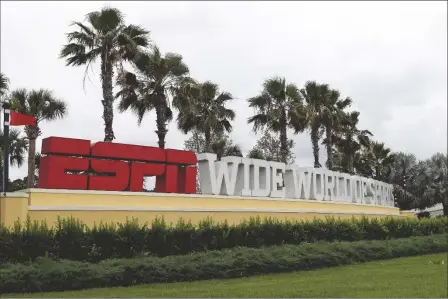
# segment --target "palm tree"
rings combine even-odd
[[[19,89],[13,91],[9,97],[9,101],[11,105],[11,110],[36,117],[36,126],[25,126],[25,132],[29,141],[28,158],[28,180],[27,184],[28,188],[32,188],[34,185],[36,147],[36,139],[42,134],[38,124],[43,121],[52,121],[63,118],[67,115],[67,106],[65,102],[56,98],[50,90],[43,89],[27,91],[26,89]]]
[[[330,90],[328,84],[319,84],[314,81],[307,81],[304,87],[301,91],[306,103],[306,119],[310,134],[313,152],[314,160],[314,167],[318,168],[322,167],[319,161],[319,141],[321,137],[322,132],[320,130],[323,124],[323,116],[326,102],[330,94]]]
[[[275,77],[265,81],[263,85],[263,90],[259,96],[248,99],[249,106],[255,109],[255,115],[248,118],[248,124],[252,123],[254,132],[267,129],[267,130],[279,133],[281,153],[281,162],[287,163],[287,159],[289,153],[287,131],[288,128],[293,129],[295,133],[302,132],[306,126],[305,112],[302,98],[299,90],[295,84],[286,84],[286,79]]]
[[[345,117],[341,121],[341,128],[333,137],[341,157],[339,158],[342,164],[342,169],[346,172],[351,174],[355,174],[355,169],[354,164],[356,153],[364,148],[368,148],[370,145],[370,137],[374,135],[368,130],[360,130],[356,127],[359,121],[359,112],[356,111],[348,113],[345,113]]]
[[[155,131],[158,136],[159,144],[159,148],[165,148],[165,137],[167,133],[167,122],[171,120],[173,115],[170,105],[170,96],[180,99],[184,97],[183,93],[186,92],[185,85],[187,81],[189,83],[193,81],[188,77],[189,71],[188,66],[184,63],[181,55],[170,53],[163,55],[157,46],[154,46],[151,52],[141,54],[134,60],[135,73],[129,72],[124,72],[120,74],[118,81],[120,89],[116,96],[121,99],[119,105],[120,113],[129,109],[137,115],[139,126],[145,114],[152,110],[156,110],[156,118],[157,130]]]
[[[323,97],[322,113],[321,118],[322,123],[324,132],[321,133],[321,135],[325,134],[325,138],[323,143],[326,147],[327,151],[327,160],[326,165],[329,170],[333,170],[333,147],[334,143],[333,138],[334,132],[340,128],[342,120],[344,116],[344,109],[348,108],[351,105],[352,101],[350,98],[341,99],[339,91],[335,90],[330,90],[328,96]]]
[[[385,147],[384,143],[372,141],[370,145],[370,149],[372,164],[374,172],[373,178],[377,180],[383,181],[387,181],[391,174],[393,164],[395,163],[396,157],[394,153],[392,153],[390,148]]]
[[[235,111],[226,107],[227,102],[233,99],[232,95],[227,92],[219,92],[218,85],[208,81],[192,87],[190,94],[191,99],[182,102],[182,98],[175,98],[173,104],[179,110],[178,119],[178,128],[186,134],[194,130],[204,134],[205,140],[205,152],[210,152],[213,132],[219,134],[226,132],[231,133],[232,127],[230,122],[234,120],[235,116]]]
[[[12,166],[16,166],[18,167],[22,166],[28,146],[28,142],[27,139],[20,136],[21,131],[12,127],[9,132],[9,143],[10,163]],[[3,158],[4,134],[4,133],[0,131],[0,154]],[[0,173],[0,186],[3,181],[3,159],[0,159],[1,170]]]
[[[9,79],[5,74],[1,73],[0,74],[0,96],[4,96],[8,90],[9,88]]]
[[[77,30],[67,34],[68,44],[64,45],[60,54],[60,58],[66,58],[66,62],[67,66],[86,66],[84,80],[90,65],[100,58],[101,64],[101,77],[103,96],[103,117],[105,125],[105,134],[104,141],[111,142],[115,137],[113,129],[113,104],[114,100],[113,89],[113,84],[114,68],[122,69],[122,62],[132,60],[141,51],[142,47],[146,47],[149,43],[149,31],[135,25],[125,25],[123,14],[117,9],[109,7],[105,7],[99,11],[92,12],[86,15],[87,25],[80,22],[73,22],[73,25],[77,27]]]

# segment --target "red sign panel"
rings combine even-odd
[[[49,189],[103,190],[108,191],[128,191],[141,192],[143,188],[143,181],[145,176],[156,176],[156,192],[177,193],[196,193],[196,167],[197,159],[194,152],[145,146],[103,142],[92,143],[88,140],[54,137],[43,139],[41,152],[43,156],[40,163],[38,187]]]

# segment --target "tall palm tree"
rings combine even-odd
[[[42,121],[52,121],[63,118],[67,115],[67,106],[65,102],[56,98],[50,90],[43,89],[27,91],[26,89],[19,89],[12,92],[9,97],[9,101],[11,105],[11,110],[36,117],[36,126],[25,126],[25,132],[29,141],[28,158],[28,179],[27,186],[31,189],[34,185],[35,164],[36,148],[36,139],[41,135],[41,131],[39,125]]]
[[[323,116],[326,102],[329,97],[330,93],[330,87],[326,84],[319,84],[314,81],[307,81],[304,87],[301,91],[306,103],[306,118],[310,134],[313,152],[314,160],[314,167],[318,168],[322,167],[319,161],[319,141],[321,137],[322,132],[320,130],[323,124]]]
[[[184,63],[181,55],[172,53],[162,54],[157,46],[154,46],[151,51],[137,56],[133,63],[135,67],[135,73],[125,71],[121,73],[118,79],[118,85],[120,89],[116,95],[120,100],[119,107],[120,113],[129,109],[137,115],[139,126],[145,114],[155,109],[156,117],[157,130],[155,131],[158,136],[159,144],[159,148],[165,148],[165,139],[167,132],[167,122],[172,120],[173,115],[170,103],[170,97],[182,98],[186,83],[193,81],[188,77],[189,71],[188,66]]]
[[[0,73],[0,96],[4,96],[8,90],[9,88],[9,79],[4,73]]]
[[[370,145],[370,137],[374,135],[368,130],[359,130],[357,127],[359,120],[359,112],[356,111],[348,113],[345,113],[345,117],[341,120],[341,129],[333,137],[336,145],[341,156],[340,160],[341,160],[343,170],[351,174],[355,174],[355,169],[354,164],[356,153],[364,148],[368,148]]]
[[[178,120],[178,128],[186,134],[194,130],[203,133],[205,138],[205,152],[211,152],[212,133],[221,133],[226,132],[230,133],[232,129],[231,121],[235,118],[235,111],[226,107],[227,102],[234,98],[229,92],[219,92],[218,85],[208,81],[205,82],[194,86],[190,92],[191,99],[187,101],[182,101],[182,97],[180,98],[175,97],[173,104],[179,109]]]
[[[103,117],[105,125],[104,133],[105,133],[104,141],[111,142],[115,137],[113,129],[113,104],[114,100],[113,89],[113,84],[114,68],[122,69],[122,62],[131,60],[145,47],[149,44],[149,31],[135,25],[125,25],[124,15],[117,9],[109,7],[104,7],[99,11],[95,11],[86,15],[86,23],[75,22],[71,25],[77,26],[77,30],[67,34],[68,44],[64,45],[60,54],[60,58],[66,58],[67,66],[86,66],[84,80],[90,65],[99,58],[101,63],[101,70],[100,74],[101,78],[103,95],[102,106],[103,104]]]
[[[275,77],[265,81],[263,85],[263,90],[259,96],[248,99],[249,107],[255,108],[255,115],[248,118],[248,123],[253,125],[254,132],[267,129],[267,130],[279,133],[281,153],[281,162],[287,163],[288,156],[289,152],[287,130],[288,128],[293,129],[295,133],[302,132],[306,126],[306,121],[305,110],[300,92],[296,85],[291,83],[287,84],[284,78]]]
[[[328,96],[323,97],[322,113],[321,118],[323,129],[322,135],[325,134],[325,138],[323,143],[326,147],[327,153],[327,160],[326,165],[329,170],[333,170],[333,147],[334,143],[333,138],[334,132],[340,128],[342,120],[344,116],[344,110],[350,106],[353,101],[349,98],[341,99],[339,90],[330,90]]]

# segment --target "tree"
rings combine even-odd
[[[392,153],[390,148],[385,147],[385,144],[383,143],[372,141],[369,148],[370,159],[372,162],[373,174],[373,178],[377,180],[386,182],[390,176],[392,171],[392,167],[396,159],[396,154]]]
[[[234,98],[229,92],[219,92],[218,85],[208,81],[205,82],[195,85],[191,90],[189,101],[181,101],[185,97],[175,98],[174,105],[179,109],[178,120],[178,127],[182,132],[186,134],[193,130],[203,133],[205,138],[205,147],[204,151],[207,152],[211,150],[211,136],[213,132],[220,134],[224,132],[230,133],[232,129],[231,121],[235,119],[235,111],[226,107],[227,102]]]
[[[167,132],[167,122],[172,120],[173,115],[170,105],[170,96],[180,98],[187,97],[186,93],[187,91],[186,86],[194,81],[188,77],[189,71],[188,66],[184,63],[181,55],[172,53],[162,54],[157,46],[154,46],[151,52],[144,53],[138,56],[134,61],[135,73],[125,71],[119,75],[118,84],[120,89],[116,96],[121,99],[119,105],[119,111],[123,112],[129,109],[137,116],[139,126],[145,114],[152,110],[156,110],[156,118],[158,141],[160,148],[165,148],[165,139]]]
[[[67,34],[68,44],[64,45],[60,53],[60,58],[65,58],[67,66],[86,66],[84,80],[90,65],[99,58],[101,63],[100,75],[102,84],[103,98],[102,102],[103,108],[103,117],[105,125],[104,133],[105,133],[104,141],[111,142],[115,137],[113,129],[113,104],[114,100],[113,89],[113,84],[114,68],[122,69],[122,62],[131,60],[149,44],[149,31],[135,25],[125,25],[124,15],[118,10],[110,7],[104,7],[99,11],[95,11],[86,15],[86,23],[74,22],[72,25],[76,26],[76,30]]]
[[[422,167],[415,167],[411,170],[411,174],[410,176],[415,187],[412,189],[416,189],[421,192],[413,194],[419,198],[419,208],[423,209],[438,204],[442,204],[444,216],[448,216],[448,160],[446,154],[436,153],[430,158],[416,165],[421,164]]]
[[[324,104],[329,96],[330,92],[329,86],[326,84],[319,84],[314,81],[308,81],[303,89],[301,89],[301,93],[305,100],[306,104],[306,120],[307,126],[310,131],[310,134],[313,152],[314,160],[314,167],[318,168],[322,167],[319,161],[319,142],[321,135],[320,129],[321,129],[323,124]]]
[[[28,181],[27,186],[31,189],[34,185],[35,164],[36,150],[36,139],[41,135],[41,131],[39,125],[42,121],[53,121],[57,119],[61,119],[67,115],[67,106],[65,102],[55,97],[51,91],[45,89],[33,90],[29,91],[25,89],[17,89],[12,92],[9,98],[11,106],[11,110],[24,114],[36,117],[36,126],[25,126],[25,132],[29,141],[28,158]]]
[[[0,96],[4,97],[3,96],[5,95],[9,88],[9,79],[5,74],[1,73],[0,74]]]
[[[225,156],[243,156],[241,149],[239,145],[235,145],[228,135],[226,135],[223,133],[216,134],[212,131],[211,138],[211,152],[216,154],[218,160]],[[184,141],[184,149],[192,151],[196,153],[204,153],[206,148],[205,143],[205,138],[204,134],[194,129],[192,131],[192,136]],[[199,177],[199,173],[198,171],[196,182],[196,190],[199,195],[201,193]]]
[[[27,139],[20,136],[20,130],[15,129],[11,127],[9,134],[9,141],[10,165],[19,167],[23,164],[28,145]],[[0,154],[3,158],[4,142],[4,133],[0,131]],[[3,159],[0,159],[0,167],[1,165],[0,174],[0,185],[2,188],[3,178]]]
[[[327,96],[322,96],[323,103],[321,113],[321,121],[323,126],[323,131],[320,135],[326,134],[323,143],[326,147],[327,151],[327,160],[326,165],[329,170],[333,170],[333,160],[332,151],[334,143],[333,138],[334,132],[340,128],[342,120],[344,116],[344,109],[348,108],[351,105],[352,101],[350,98],[341,99],[339,91],[335,90],[330,90]]]
[[[220,135],[216,141],[215,141],[211,144],[211,148],[212,152],[216,154],[219,161],[222,157],[231,156],[243,157],[242,152],[241,147],[238,145],[233,143],[233,142],[228,135]]]
[[[370,144],[370,137],[374,135],[369,130],[359,130],[357,127],[359,120],[359,112],[355,111],[349,113],[345,113],[344,117],[341,121],[341,129],[332,137],[338,150],[339,157],[337,159],[341,164],[337,166],[338,170],[352,174],[355,174],[355,159],[358,152],[364,148],[369,148]]]
[[[281,162],[286,163],[290,152],[288,145],[287,129],[293,129],[295,133],[301,132],[305,129],[306,125],[305,111],[301,95],[297,86],[291,83],[287,85],[284,78],[275,77],[265,81],[263,85],[263,90],[259,96],[248,99],[249,107],[255,108],[255,115],[248,118],[248,123],[253,125],[254,132],[261,130],[268,130],[279,134],[281,153]]]
[[[272,133],[268,131],[265,131],[263,136],[258,140],[256,144],[249,152],[247,156],[254,159],[260,159],[270,161],[274,161],[278,162],[282,161],[282,153],[280,145],[279,138],[278,134]],[[288,155],[286,159],[286,164],[293,164],[295,160],[295,156],[292,152],[292,148],[295,146],[293,140],[288,140],[287,147],[288,151]]]

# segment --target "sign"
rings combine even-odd
[[[128,191],[141,192],[143,188],[143,181],[145,176],[156,176],[156,192],[181,193],[196,193],[196,169],[197,160],[194,152],[169,149],[162,149],[155,147],[104,142],[98,142],[93,144],[88,140],[53,137],[43,139],[41,152],[43,156],[40,163],[38,188],[51,189],[99,190],[110,191]]]
[[[43,140],[41,152],[43,156],[40,163],[38,188],[142,192],[144,176],[156,176],[156,192],[189,194],[196,193],[196,172],[198,167],[202,194],[217,195],[311,200],[394,206],[393,185],[363,177],[317,168],[300,167],[283,163],[239,157],[223,157],[219,162],[216,155],[207,153],[196,155],[194,152],[145,146],[103,142],[92,143],[88,140],[52,137]]]
[[[198,154],[198,161],[201,190],[203,194],[236,196],[266,197],[340,202],[394,206],[393,193],[393,186],[389,184],[364,177],[337,172],[321,168],[298,167],[294,165],[288,165],[284,163],[238,157],[223,157],[220,161],[216,161],[216,154]]]

